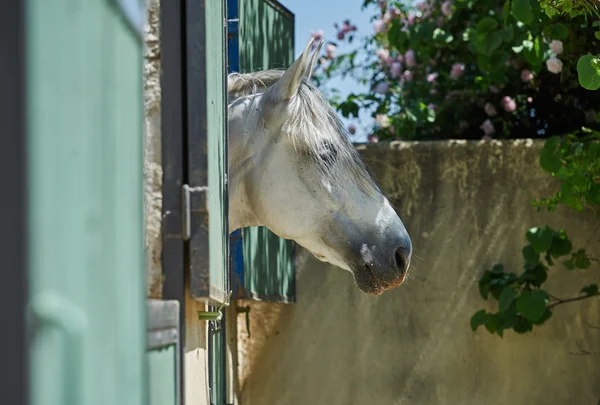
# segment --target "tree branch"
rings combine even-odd
[[[560,299],[556,297],[549,294],[548,295],[550,296],[557,301],[552,303],[547,307],[550,309],[559,305],[567,303],[572,302],[578,301],[590,298],[596,297],[599,295],[584,295],[584,296],[568,298],[564,299]]]

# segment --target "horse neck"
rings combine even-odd
[[[230,129],[228,135],[228,169],[229,173],[228,177],[229,195],[229,232],[245,227],[262,225],[252,210],[250,205],[250,201],[248,191],[252,186],[249,182],[251,177],[249,173],[257,162],[255,158],[260,150],[259,142],[262,137],[252,137],[253,131],[238,131]]]

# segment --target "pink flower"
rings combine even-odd
[[[328,44],[326,47],[325,52],[326,50],[326,57],[327,59],[331,59],[335,58],[337,49],[336,45],[332,44]]]
[[[349,21],[344,21],[342,28],[342,30],[344,33],[348,33],[352,31],[353,31],[352,26],[351,26]],[[356,28],[355,26],[354,28]]]
[[[406,24],[408,25],[412,25],[414,24],[416,20],[416,16],[413,14],[408,14],[407,17]]]
[[[408,49],[404,56],[405,60],[405,63],[407,67],[412,68],[417,66],[416,58],[414,50]]]
[[[532,103],[533,101],[532,97],[528,97],[527,100],[528,103]]]
[[[561,72],[563,67],[563,62],[562,64],[561,60],[556,57],[552,57],[546,61],[546,63],[548,70],[552,73],[557,74]]]
[[[482,136],[481,140],[486,141],[491,141],[493,138],[492,137],[488,135],[483,135],[485,136]]]
[[[418,10],[422,12],[426,12],[428,9],[429,8],[426,0],[419,0],[414,3],[416,3],[415,5]]]
[[[344,31],[338,31],[337,35],[337,39],[340,40],[344,40],[345,35]]]
[[[486,135],[490,135],[494,133],[495,133],[495,128],[491,120],[488,119],[484,121],[480,127],[480,128],[484,133]]]
[[[379,6],[382,10],[386,8],[387,6],[387,1],[385,0],[380,0],[378,1],[379,5]]]
[[[452,3],[449,1],[444,1],[442,4],[441,9],[442,13],[446,16],[450,16],[452,13]]]
[[[491,103],[487,102],[484,106],[484,110],[486,114],[490,117],[493,117],[497,115],[497,112],[495,108]]]
[[[385,49],[378,49],[376,52],[377,57],[382,61],[386,61],[390,54],[389,50]]]
[[[315,44],[319,42],[318,41],[324,37],[324,31],[322,30],[316,30],[318,31],[313,31],[312,30],[311,35],[314,39],[314,42]]]
[[[348,132],[352,135],[354,135],[356,132],[356,126],[353,124],[349,124],[347,128],[348,128]]]
[[[413,81],[414,76],[412,72],[409,70],[405,70],[402,75],[402,77],[403,81],[408,82],[409,82]]]
[[[514,112],[516,109],[516,104],[515,100],[508,96],[504,96],[502,100],[503,108],[508,112]]]
[[[384,13],[382,19],[384,23],[389,24],[392,20],[392,14],[388,11]]]
[[[390,66],[397,61],[396,60],[394,57],[390,56],[388,56],[385,61],[386,64]]]
[[[433,72],[433,73],[428,74],[426,78],[427,82],[434,84],[436,84],[436,80],[439,74],[437,72]]]
[[[456,63],[452,65],[450,74],[451,78],[456,79],[458,79],[464,73],[465,69],[465,64],[463,63]]]
[[[389,86],[387,82],[380,82],[375,86],[374,91],[376,93],[381,94],[385,94],[388,92],[389,88]]]
[[[388,11],[389,11],[392,17],[398,17],[400,14],[400,10],[394,7],[390,7]]]
[[[371,134],[367,137],[369,143],[378,143],[378,139],[377,135]]]
[[[437,90],[434,88],[432,89],[428,92],[432,95],[433,95],[437,94]]]
[[[378,126],[382,128],[387,128],[390,124],[390,120],[388,116],[384,114],[377,114],[375,118],[375,120]]]
[[[402,73],[402,66],[400,62],[395,62],[391,64],[390,73],[393,78],[399,78]]]
[[[528,82],[532,80],[534,76],[533,77],[533,73],[530,70],[526,69],[525,69],[521,71],[521,80],[524,82]]]
[[[383,20],[379,19],[376,19],[373,25],[375,33],[381,33],[385,31],[386,27],[386,25]]]
[[[553,53],[557,55],[561,54],[563,51],[563,42],[559,40],[552,40],[550,44],[550,48]]]
[[[430,110],[434,110],[435,112],[436,106],[436,105],[432,103],[431,103],[427,105],[427,108]]]

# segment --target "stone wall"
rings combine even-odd
[[[144,71],[144,112],[145,116],[144,157],[144,184],[145,238],[146,286],[147,296],[151,298],[160,298],[162,293],[161,242],[162,179],[161,152],[161,128],[160,45],[159,41],[160,37],[160,0],[147,0],[147,23],[145,28]]]
[[[524,235],[529,226],[544,225],[566,229],[576,247],[585,247],[592,256],[600,258],[600,223],[595,213],[589,210],[579,213],[561,209],[552,214],[539,213],[529,204],[533,198],[550,195],[557,185],[537,164],[541,142],[526,140],[503,142],[468,142],[395,143],[361,147],[362,153],[382,187],[398,211],[412,237],[414,248],[413,268],[405,284],[376,298],[358,292],[349,273],[322,263],[303,250],[297,256],[297,304],[237,303],[251,306],[249,339],[244,314],[238,315],[239,376],[241,404],[330,405],[414,404],[427,405],[597,404],[600,397],[600,355],[584,355],[581,350],[600,352],[600,330],[587,325],[600,325],[600,298],[558,306],[548,324],[524,336],[507,330],[503,339],[489,334],[482,328],[474,334],[469,327],[470,316],[480,308],[494,309],[479,296],[476,283],[483,270],[500,261],[515,272],[522,268],[521,249],[525,245]],[[575,296],[583,285],[599,281],[597,266],[586,271],[571,272],[559,267],[551,271],[547,289],[557,296]]]

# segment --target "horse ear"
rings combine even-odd
[[[321,48],[324,43],[324,39],[321,39],[315,50],[312,55],[311,58],[308,68],[305,72],[305,77],[310,80],[311,77],[314,70],[314,68],[318,59],[319,59],[320,53]]]
[[[309,67],[309,56],[310,50],[315,38],[311,38],[303,52],[286,71],[278,82],[273,85],[269,92],[276,101],[289,101],[297,92],[303,77],[304,77],[305,73]]]

